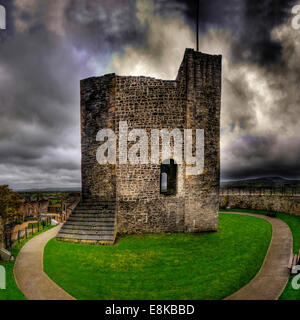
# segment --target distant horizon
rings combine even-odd
[[[283,176],[270,175],[268,176],[264,176],[252,177],[246,178],[228,179],[221,179],[220,182],[225,182],[242,181],[254,180],[261,179],[274,178],[290,181],[300,181],[300,177],[292,178],[283,177]]]
[[[34,191],[41,192],[51,192],[55,191],[60,192],[69,192],[67,191],[73,192],[77,192],[75,191],[81,192],[81,185],[77,185],[79,186],[74,186],[72,187],[68,186],[48,187],[13,187],[9,186],[13,191],[18,192],[36,192]],[[299,181],[300,183],[300,178],[288,178],[280,176],[276,176],[272,175],[273,176],[265,176],[255,177],[236,179],[222,179],[221,178],[220,183],[235,182],[240,182],[253,180],[264,179],[271,179],[269,178],[277,179],[281,179],[287,181]]]

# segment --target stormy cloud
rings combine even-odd
[[[80,187],[80,162],[79,79],[111,72],[129,75],[143,75],[166,79],[174,79],[186,47],[195,47],[195,27],[196,1],[162,0],[64,0],[56,1],[26,0],[0,1],[7,9],[7,30],[0,30],[0,184],[9,183],[13,188],[50,187]],[[200,51],[223,55],[222,129],[221,139],[222,157],[222,179],[232,179],[276,175],[292,178],[300,178],[298,159],[300,159],[299,110],[300,97],[298,90],[300,75],[300,33],[291,27],[291,8],[298,1],[264,0],[257,2],[246,0],[200,0]]]

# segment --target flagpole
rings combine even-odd
[[[197,16],[196,22],[197,20],[196,26],[197,30],[196,28],[196,42],[197,46],[196,47],[198,52],[199,50],[199,19],[200,7],[200,3],[199,5],[200,0],[196,0],[197,2],[197,8],[196,12]]]

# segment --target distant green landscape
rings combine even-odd
[[[22,198],[30,198],[28,197],[35,198],[40,198],[44,197],[47,198],[52,197],[52,199],[50,198],[51,203],[55,204],[56,203],[60,201],[65,200],[69,197],[72,196],[80,196],[80,192],[78,191],[59,191],[55,192],[51,191],[52,192],[42,191],[25,191],[21,192],[17,192],[21,199]]]

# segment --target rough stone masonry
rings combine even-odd
[[[101,204],[110,204],[109,208],[114,210],[114,233],[144,233],[216,231],[218,227],[220,165],[220,118],[221,96],[221,56],[204,54],[187,48],[176,80],[168,81],[145,77],[118,76],[113,74],[89,78],[81,81],[81,120],[82,166],[82,205],[86,203]],[[204,174],[191,176],[186,174],[187,164],[177,164],[175,182],[175,191],[173,195],[161,193],[161,165],[165,159],[160,159],[161,164],[133,165],[129,164],[101,165],[97,162],[96,153],[101,143],[96,141],[97,132],[103,128],[112,129],[118,137],[119,121],[128,121],[128,131],[135,129],[145,129],[150,136],[151,129],[180,129],[183,134],[183,129],[204,129],[205,139],[204,148]]]

